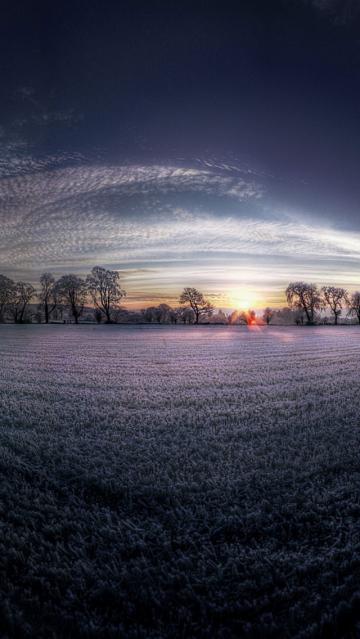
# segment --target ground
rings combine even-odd
[[[0,637],[5,638],[140,638],[215,637],[277,638],[360,637],[360,417],[360,327],[237,327],[9,326],[0,326]]]

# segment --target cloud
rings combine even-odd
[[[173,165],[94,166],[84,164],[65,166],[72,158],[64,156],[35,161],[13,176],[0,179],[0,273],[28,273],[28,280],[43,270],[85,272],[96,263],[120,269],[133,291],[156,291],[164,296],[175,287],[199,282],[207,286],[210,294],[230,282],[246,280],[257,285],[259,279],[279,282],[304,272],[303,264],[309,267],[308,275],[313,279],[316,274],[329,272],[330,264],[341,274],[342,282],[352,282],[354,267],[360,257],[360,235],[321,225],[314,226],[285,216],[262,214],[261,204],[265,196],[264,187],[252,177],[248,180],[227,167],[181,167]],[[229,200],[239,213],[223,214]],[[253,202],[260,204],[256,216],[251,206]],[[216,203],[210,211],[207,207],[210,201]],[[195,199],[198,204],[189,206]]]
[[[10,269],[21,264],[30,269],[39,264],[49,265],[62,263],[69,266],[97,256],[101,259],[116,259],[130,251],[141,251],[153,246],[155,251],[160,250],[163,242],[171,241],[171,225],[183,227],[187,219],[193,220],[193,213],[171,206],[172,198],[186,196],[212,197],[240,202],[262,197],[262,188],[253,181],[246,181],[240,177],[226,176],[198,168],[156,165],[150,166],[74,166],[63,168],[56,168],[69,162],[81,161],[80,157],[64,154],[51,158],[28,160],[25,155],[15,154],[13,148],[7,149],[12,158],[7,176],[0,180],[0,266]]]
[[[318,10],[329,16],[335,24],[342,25],[346,25],[352,23],[360,14],[360,8],[358,0],[312,0],[311,4]]]
[[[11,136],[6,133],[5,129],[0,127],[0,198],[2,198],[9,185],[3,181],[7,178],[23,176],[30,176],[70,165],[83,164],[85,160],[84,156],[80,153],[76,152],[59,152],[55,154],[46,156],[34,156],[31,152],[31,148],[26,139],[20,136]]]

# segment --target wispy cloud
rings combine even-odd
[[[234,286],[234,279],[256,283],[260,272],[265,283],[271,270],[273,283],[292,276],[293,264],[310,264],[312,273],[321,272],[321,264],[337,263],[341,270],[360,259],[360,235],[324,226],[314,226],[285,217],[262,215],[260,207],[257,217],[247,211],[247,205],[255,201],[261,203],[265,191],[260,182],[222,167],[181,167],[168,165],[134,166],[94,166],[81,164],[65,168],[57,168],[62,161],[65,165],[71,158],[64,156],[42,160],[45,164],[26,165],[26,170],[0,180],[0,272],[22,271],[37,274],[43,269],[68,270],[83,272],[96,262],[121,269],[136,295],[157,288],[159,295],[166,296],[174,287],[197,282],[206,283],[210,294],[222,286]],[[225,215],[222,209],[229,200],[238,205],[239,214]],[[225,273],[230,267],[233,275],[230,282]],[[211,211],[207,207],[211,200],[217,202]],[[196,198],[197,206],[188,205]]]
[[[360,8],[358,0],[312,0],[312,5],[318,10],[329,16],[336,24],[343,25],[349,24],[360,15]]]

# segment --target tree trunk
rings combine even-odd
[[[49,322],[49,312],[48,305],[45,301],[44,311],[45,309],[45,323],[48,324]]]
[[[72,314],[76,325],[77,323],[78,325],[78,312],[76,306],[77,305],[72,305]]]
[[[338,323],[338,316],[336,312],[335,315],[335,320],[334,324],[337,325]]]
[[[21,309],[19,317],[19,323],[23,323],[24,314],[25,314],[26,305],[23,305],[23,307]]]
[[[312,319],[306,306],[304,308],[307,320],[308,325],[309,324],[312,324]]]

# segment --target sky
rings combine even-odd
[[[292,279],[343,286],[351,290],[360,289],[360,0],[305,0],[173,1],[80,0],[53,2],[3,1],[0,28],[0,273],[37,284],[41,272],[86,274],[95,264],[120,271],[129,309],[162,302],[175,304],[184,286],[196,286],[215,304],[223,308],[254,308],[284,304],[284,289]]]

